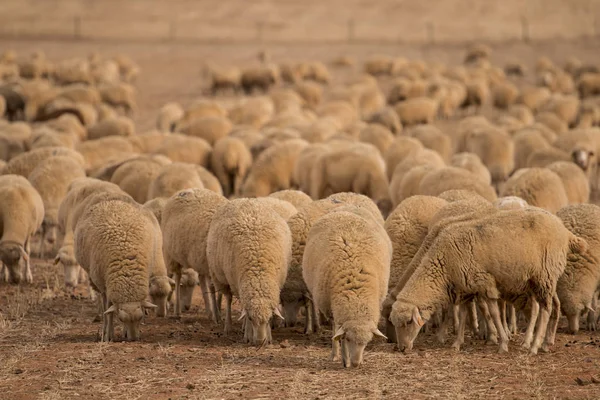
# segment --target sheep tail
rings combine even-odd
[[[569,239],[569,248],[571,252],[576,253],[582,254],[586,252],[588,247],[588,243],[583,239],[572,234],[571,233],[571,237]]]

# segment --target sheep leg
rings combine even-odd
[[[218,305],[216,295],[216,290],[214,284],[211,282],[209,277],[205,278],[207,279],[209,290],[209,298],[211,302],[211,306],[212,310],[211,310],[213,321],[213,322],[218,323],[219,323],[220,319],[220,302]]]
[[[26,282],[30,284],[33,283],[33,278],[31,269],[31,265],[30,258],[31,257],[27,257],[26,264]],[[30,238],[28,238],[25,243],[24,245],[24,249],[26,253],[28,256],[31,254],[30,247]]]
[[[510,340],[510,335],[508,327],[507,318],[507,312],[506,301],[501,299],[499,300],[498,300],[501,318],[503,328],[507,334]]]
[[[319,333],[321,326],[320,315],[316,305],[315,305],[314,301],[311,301],[312,307],[311,305],[311,310],[313,321],[313,332],[315,333]]]
[[[218,313],[215,306],[216,300],[214,290],[211,290],[211,282],[209,276],[205,276],[200,278],[201,279],[200,284],[202,294],[204,299],[206,312],[210,315],[214,323],[218,323]]]
[[[529,323],[527,329],[525,333],[524,340],[521,346],[525,348],[530,348],[533,338],[534,331],[538,317],[539,311],[539,304],[536,300],[532,298],[531,301],[531,311]]]
[[[313,323],[312,302],[309,298],[305,298],[305,327],[304,334],[310,334],[313,330]]]
[[[44,247],[46,234],[46,230],[43,224],[41,230],[39,249],[38,251],[39,257],[40,259],[44,259]]]
[[[544,341],[541,348],[545,352],[549,352],[549,346],[554,345],[555,341],[555,335],[558,327],[558,323],[560,318],[560,300],[555,292],[552,299],[552,311],[550,315],[549,326],[547,329]]]
[[[477,312],[477,306],[475,302],[475,300],[471,300],[468,304],[468,314],[470,325],[472,329],[473,334],[476,338],[479,334],[479,328]]]
[[[544,339],[550,318],[550,314],[552,310],[552,304],[550,301],[550,305],[540,305],[540,310],[539,321],[537,329],[535,334],[535,338],[532,345],[530,349],[530,354],[537,354],[538,350],[540,347]]]
[[[226,306],[225,313],[226,311],[225,320],[225,326],[224,330],[226,336],[227,335],[231,332],[232,328],[231,304],[232,302],[232,294],[228,291],[227,290],[224,294],[226,302]]]
[[[180,285],[181,275],[181,271],[179,270],[174,273],[175,281],[175,317],[178,318],[181,316],[181,292]]]
[[[596,326],[597,314],[596,310],[598,306],[598,292],[595,292],[592,298],[591,306],[592,310],[588,311],[587,320],[587,330],[590,331],[594,331],[596,330]]]
[[[340,361],[340,340],[336,340],[332,339],[332,352],[330,358],[331,361],[336,362]],[[337,332],[340,327],[341,326],[337,324],[332,319],[332,325],[333,335]]]
[[[467,314],[470,308],[470,305],[468,309],[466,304],[460,304],[459,307],[458,317],[459,319],[458,329],[456,331],[456,335],[457,335],[456,339],[452,345],[452,348],[459,352],[461,346],[464,342],[464,337],[465,329]]]
[[[211,313],[212,313],[210,305],[209,294],[208,296],[209,290],[209,285],[207,281],[205,280],[206,276],[200,276],[199,278],[200,282],[199,284],[201,291],[205,307],[205,311],[210,314]]]
[[[1,260],[0,262],[0,267],[1,265],[0,272],[0,282],[4,282],[7,283],[9,279],[8,274],[8,270],[7,268]]]
[[[503,326],[497,299],[489,299],[485,302],[487,302],[489,310],[493,323],[495,326],[500,339],[498,353],[504,353],[508,351],[508,342],[509,340]]]
[[[243,339],[244,343],[252,343],[254,339],[254,334],[252,324],[249,322],[247,317],[245,318],[244,319],[244,335]]]
[[[446,313],[443,317],[441,324],[439,324],[436,336],[437,339],[440,344],[444,344],[446,339],[447,333],[448,328],[453,321],[453,313],[451,314],[449,309],[448,309]],[[449,307],[454,307],[454,305],[450,305]]]
[[[494,344],[498,344],[498,333],[491,318],[489,308],[487,302],[483,300],[478,301],[479,308],[483,315],[486,327],[485,332],[484,339],[486,339],[486,343]]]
[[[458,304],[453,304],[452,307],[453,324],[455,333],[458,331],[460,323],[460,314],[459,316],[460,310],[460,305]]]
[[[509,304],[508,313],[510,322],[509,323],[509,332],[513,334],[514,335],[518,334],[518,326],[517,321],[516,310],[514,304],[510,303],[512,304]]]

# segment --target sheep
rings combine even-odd
[[[314,199],[323,198],[330,194],[349,191],[366,195],[375,201],[385,217],[390,212],[392,206],[389,194],[389,187],[385,172],[385,164],[378,151],[373,146],[363,144],[336,151],[332,151],[321,156],[317,159],[312,171],[310,196]]]
[[[196,171],[202,183],[204,188],[208,189],[220,195],[223,195],[223,191],[218,179],[209,171],[205,168],[201,166],[196,166]]]
[[[398,205],[386,220],[384,227],[391,240],[393,250],[390,269],[389,288],[395,287],[421,245],[427,234],[430,221],[433,216],[443,207],[449,203],[444,200],[436,197],[416,195],[406,199]]]
[[[434,126],[428,125],[420,125],[422,126],[413,127],[408,131],[408,135],[420,141],[424,147],[435,151],[439,154],[445,162],[449,161],[452,154],[452,145],[450,137]]]
[[[403,127],[397,114],[392,107],[385,107],[380,110],[372,114],[366,121],[371,124],[378,124],[383,126],[391,131],[395,135],[399,135],[402,131]]]
[[[421,124],[430,124],[434,121],[437,114],[439,105],[437,101],[424,97],[415,97],[399,103],[395,105],[394,109],[398,115],[403,126],[407,126]]]
[[[100,95],[97,89],[93,87],[88,86],[81,84],[74,84],[63,87],[59,93],[56,98],[64,98],[71,101],[75,103],[80,102],[87,103],[93,106],[99,105],[101,101]]]
[[[532,125],[535,121],[533,114],[530,109],[523,105],[519,104],[514,104],[509,107],[507,111],[508,115],[512,116],[526,125]]]
[[[493,102],[494,106],[501,109],[507,109],[511,106],[516,103],[519,93],[517,86],[512,83],[507,81],[500,84],[493,88],[492,92]]]
[[[575,123],[579,114],[580,106],[580,100],[575,96],[552,96],[541,108],[540,112],[549,112],[554,114],[569,126],[573,126]]]
[[[274,114],[274,105],[272,99],[263,95],[262,97],[252,97],[247,99],[243,102],[235,107],[229,110],[228,117],[231,122],[236,125],[247,125],[255,128],[259,128],[268,122]]]
[[[171,102],[164,105],[159,111],[157,118],[156,126],[159,131],[164,132],[172,132],[174,129],[178,121],[181,120],[184,114],[184,111],[180,104],[175,102]]]
[[[143,207],[153,213],[160,225],[161,224],[162,218],[162,213],[166,204],[168,200],[167,198],[159,197],[148,201],[143,204]]]
[[[177,128],[177,131],[189,136],[199,137],[207,141],[212,146],[220,139],[228,135],[233,127],[232,123],[226,118],[209,116],[207,117],[197,118]]]
[[[296,161],[293,174],[294,180],[298,184],[299,190],[305,193],[310,193],[311,178],[312,172],[316,161],[320,156],[329,152],[331,148],[331,145],[318,143],[307,146],[301,151]]]
[[[211,315],[214,322],[218,322],[218,313],[215,300],[215,294],[211,287],[207,257],[207,236],[212,219],[217,209],[228,202],[224,197],[206,189],[185,189],[172,196],[166,203],[161,216],[161,227],[163,234],[163,249],[165,262],[170,273],[175,275],[175,315],[180,316],[182,305],[182,290],[181,280],[184,270],[190,268],[197,272],[207,312]],[[189,304],[187,298],[191,299],[191,294],[185,294],[184,304]]]
[[[181,190],[191,188],[204,188],[204,184],[198,174],[196,166],[190,164],[176,162],[162,166],[158,174],[150,184],[148,188],[147,201],[159,197],[164,197],[168,198]]]
[[[424,177],[432,171],[438,169],[438,167],[427,164],[422,165],[418,165],[411,168],[407,172],[395,175],[390,183],[390,190],[389,190],[392,203],[392,209],[394,209],[404,200],[408,198],[419,194],[419,189],[420,183]]]
[[[577,90],[581,98],[585,98],[598,95],[600,94],[600,74],[596,73],[585,73],[578,79],[577,84]]]
[[[100,121],[88,128],[88,140],[94,140],[109,136],[133,136],[135,133],[135,127],[133,121],[126,117],[120,116],[115,118]]]
[[[393,134],[386,128],[378,124],[370,124],[360,130],[359,140],[364,143],[369,143],[376,147],[382,155],[386,153],[391,144],[394,140]]]
[[[112,162],[121,161],[132,156],[134,153],[132,143],[125,138],[117,136],[110,136],[91,141],[87,141],[76,145],[76,151],[83,155],[85,162],[84,166],[88,175],[92,175],[99,169]]]
[[[517,61],[513,62],[511,62],[507,63],[504,67],[504,71],[507,76],[511,76],[522,77],[526,75],[527,69],[523,64]]]
[[[115,314],[124,325],[125,337],[129,340],[140,340],[139,326],[145,310],[159,308],[145,299],[149,296],[149,284],[152,270],[163,261],[160,252],[162,248],[162,240],[156,219],[151,212],[133,204],[117,200],[99,202],[87,208],[78,221],[74,233],[75,259],[88,274],[92,283],[102,295],[103,323],[101,341],[112,341],[114,337],[113,319]]]
[[[0,160],[4,161],[6,162],[20,154],[25,153],[25,144],[21,141],[11,136],[0,131]]]
[[[321,106],[317,112],[318,116],[324,118],[329,117],[336,121],[339,129],[344,130],[349,128],[359,120],[359,117],[356,106],[345,100],[333,100],[321,105]]]
[[[127,138],[131,144],[133,149],[133,152],[137,153],[148,154],[153,154],[162,147],[165,141],[169,139],[172,135],[166,133],[162,133],[155,131],[151,131],[141,134],[131,136]]]
[[[390,188],[390,194],[398,196],[401,192],[405,193],[418,194],[418,185],[415,193],[413,188],[409,187],[409,183],[403,179],[416,167],[430,167],[428,168],[420,168],[418,172],[413,173],[410,181],[415,185],[420,183],[424,171],[431,171],[445,167],[445,163],[437,152],[427,149],[422,149],[414,152],[410,154],[401,162],[396,166],[391,177]],[[397,199],[401,201],[403,197],[401,194]]]
[[[441,231],[402,290],[397,296],[389,318],[394,325],[400,349],[412,348],[412,344],[422,325],[429,319],[435,310],[448,303],[452,291],[461,296],[476,295],[488,305],[495,326],[500,336],[499,353],[508,351],[508,338],[501,321],[497,300],[502,296],[506,297],[526,295],[540,304],[540,318],[535,338],[529,352],[536,355],[540,345],[545,352],[552,343],[558,317],[552,323],[551,328],[547,329],[553,306],[560,307],[556,292],[556,284],[565,267],[567,252],[583,253],[588,245],[585,241],[575,236],[564,227],[559,219],[545,211],[534,207],[520,210],[499,211],[472,221],[454,225],[450,228]],[[461,344],[465,324],[461,322],[457,347]],[[471,250],[463,255],[465,243]],[[523,264],[529,267],[523,270]]]
[[[268,196],[270,197],[286,201],[290,203],[298,209],[312,202],[312,199],[305,193],[301,191],[295,190],[291,190],[283,190],[272,193]]]
[[[162,167],[170,164],[170,160],[163,160],[159,157],[139,157],[127,161],[120,164],[109,179],[113,183],[119,186],[122,190],[130,195],[134,200],[140,204],[144,204],[149,200],[148,195],[150,186],[162,171]]]
[[[452,167],[447,167],[434,170],[424,176],[419,185],[419,194],[436,196],[448,190],[455,189],[459,189],[472,190],[489,201],[494,201],[497,197],[493,188],[488,184],[479,179],[477,176],[462,168]]]
[[[34,283],[30,263],[30,244],[32,236],[41,226],[44,215],[44,207],[43,200],[26,178],[18,175],[2,175],[0,179],[0,225],[1,229],[0,246],[0,260],[2,264],[0,275],[0,280],[8,281],[12,284],[19,284],[23,278],[23,271],[26,283]]]
[[[522,198],[530,205],[542,208],[552,213],[556,213],[560,209],[569,203],[565,188],[560,177],[554,172],[545,168],[526,168],[518,171],[509,178],[500,192],[500,196],[516,196]]]
[[[275,191],[289,189],[294,187],[298,184],[294,180],[294,170],[295,164],[301,151],[309,144],[303,140],[293,139],[273,146],[262,152],[253,164],[242,186],[241,194],[246,197],[261,197],[266,196]]]
[[[47,127],[39,127],[32,133],[32,141],[30,145],[30,149],[35,149],[43,147],[63,147],[71,149],[74,149],[79,140],[75,135],[69,133],[59,132]]]
[[[557,174],[560,178],[564,186],[568,201],[568,204],[575,204],[588,203],[590,198],[590,187],[588,178],[581,168],[578,167],[575,163],[562,161],[549,164],[546,168]]]
[[[190,137],[179,134],[172,134],[167,137],[157,149],[155,149],[154,154],[160,154],[166,156],[174,162],[180,162],[200,165],[206,167],[210,164],[212,147],[206,140],[195,137]]]
[[[579,329],[579,318],[582,312],[587,311],[593,316],[588,319],[593,331],[596,323],[596,311],[593,307],[597,289],[600,284],[600,269],[598,265],[598,243],[600,236],[600,209],[595,205],[589,204],[567,205],[558,211],[557,215],[561,220],[566,228],[575,235],[585,240],[589,246],[586,253],[581,254],[575,253],[569,254],[564,274],[559,279],[557,285],[557,294],[560,300],[562,312],[567,316],[569,333],[576,334]]]
[[[38,164],[47,159],[54,156],[65,156],[70,157],[77,161],[80,165],[84,165],[83,157],[77,152],[73,150],[61,147],[44,147],[20,154],[10,160],[0,173],[3,175],[14,174],[28,177]]]
[[[323,88],[318,83],[309,81],[300,82],[295,85],[294,89],[301,97],[304,101],[307,107],[314,110],[319,106],[322,100],[323,94]]]
[[[235,199],[218,208],[214,215],[209,229],[207,243],[207,258],[211,276],[216,290],[223,293],[226,299],[225,334],[229,334],[232,328],[231,311],[231,303],[233,294],[239,298],[242,311],[241,319],[245,319],[245,341],[257,344],[272,341],[269,323],[273,315],[283,318],[279,310],[280,291],[285,281],[291,252],[291,235],[288,225],[278,214],[258,199]]]
[[[519,96],[517,99],[517,104],[522,104],[529,108],[530,110],[534,112],[538,111],[541,106],[550,98],[551,94],[550,89],[543,87],[527,86],[522,88]]]
[[[224,137],[215,143],[211,156],[211,167],[218,179],[223,189],[223,194],[227,197],[240,194],[241,185],[252,165],[252,155],[248,149],[241,140],[233,137]]]
[[[459,167],[467,170],[475,175],[480,178],[481,181],[487,184],[491,184],[491,175],[489,171],[481,161],[481,160],[477,155],[473,153],[464,152],[462,153],[458,153],[453,155],[450,161],[450,166]]]
[[[67,193],[69,185],[76,179],[86,177],[85,172],[82,166],[77,161],[70,157],[66,156],[54,156],[40,162],[28,177],[29,182],[37,191],[43,200],[44,206],[44,216],[41,228],[41,233],[40,248],[39,252],[40,258],[44,258],[44,246],[47,241],[52,247],[57,239],[58,219],[58,211],[60,204]]]
[[[279,215],[283,219],[287,222],[290,218],[296,214],[298,210],[294,205],[287,201],[269,196],[265,197],[259,197],[258,199]]]
[[[103,102],[115,108],[122,107],[125,113],[129,114],[136,111],[137,107],[135,98],[136,94],[134,87],[127,83],[117,83],[117,84],[101,86],[99,90],[100,95]]]
[[[281,78],[278,69],[271,66],[259,66],[243,69],[241,75],[241,86],[247,94],[251,94],[256,90],[260,90],[264,92],[268,92],[269,88],[279,83]]]
[[[490,95],[490,90],[488,85],[486,81],[482,79],[476,79],[467,83],[466,88],[466,95],[463,101],[460,105],[461,108],[466,109],[473,107],[476,111],[488,103]]]
[[[384,156],[386,167],[386,173],[389,181],[391,179],[396,167],[400,163],[408,156],[418,150],[423,150],[424,146],[417,139],[400,136],[395,139]],[[442,162],[441,157],[438,156]]]
[[[530,168],[539,167],[544,167],[555,162],[562,161],[571,161],[571,156],[566,152],[555,148],[550,146],[550,147],[540,149],[532,152],[527,159],[526,167]]]
[[[489,59],[492,52],[492,49],[487,45],[480,43],[476,43],[469,46],[466,53],[464,60],[464,64],[471,64],[476,62],[481,59]]]
[[[489,201],[474,191],[473,190],[457,189],[453,189],[442,192],[437,197],[446,201],[450,203],[462,201],[475,201],[480,203],[483,202],[489,202]],[[498,202],[497,198],[494,203]]]
[[[303,276],[317,309],[327,317],[333,317],[333,331],[331,361],[340,361],[340,341],[341,343],[341,360],[344,367],[356,367],[363,363],[363,353],[367,344],[376,336],[388,339],[378,330],[381,306],[387,292],[389,272],[392,249],[391,243],[385,231],[380,225],[369,219],[348,211],[337,211],[322,217],[313,225],[309,233],[303,258]]]
[[[515,170],[527,167],[529,156],[537,150],[542,150],[547,149],[551,146],[541,133],[535,129],[528,128],[517,132],[513,137],[514,145],[514,166]]]
[[[182,117],[177,122],[174,127],[174,130],[178,130],[179,128],[190,124],[194,122],[194,120],[207,117],[212,117],[223,118],[227,116],[227,110],[222,105],[215,101],[204,99],[200,99],[195,101],[185,109]]]

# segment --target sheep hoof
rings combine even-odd
[[[550,352],[549,344],[548,343],[544,343],[541,347],[542,348],[540,348],[542,352],[546,353]]]
[[[533,355],[537,355],[538,351],[538,349],[534,347],[533,346],[530,350],[530,354]]]
[[[499,347],[498,349],[498,353],[500,354],[507,353],[508,351],[508,345],[506,343],[502,343]]]
[[[33,277],[31,271],[28,271],[26,274],[26,281],[28,284],[32,284],[33,282]]]
[[[458,343],[456,342],[452,344],[451,348],[454,350],[458,352],[460,351],[461,343]]]
[[[443,344],[441,345],[445,344],[446,340],[446,339],[445,335],[436,335],[436,336],[438,343]]]
[[[531,347],[531,343],[530,341],[526,341],[521,344],[522,349],[523,348],[528,349]]]
[[[341,357],[338,355],[331,355],[330,357],[330,361],[335,362],[337,362],[341,361]]]

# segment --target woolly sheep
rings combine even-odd
[[[79,144],[76,148],[77,152],[83,155],[85,162],[84,166],[88,175],[92,175],[97,170],[107,164],[129,158],[134,153],[132,144],[125,137],[112,136],[99,139],[87,141]]]
[[[557,294],[560,300],[562,310],[566,315],[568,322],[568,331],[574,334],[578,332],[580,314],[586,310],[593,314],[592,325],[596,324],[595,310],[593,310],[593,299],[600,283],[600,269],[597,261],[599,256],[598,249],[600,234],[600,209],[595,205],[589,204],[568,205],[557,212],[557,216],[561,219],[565,227],[575,235],[585,240],[589,245],[587,252],[582,254],[574,253],[569,255],[564,273],[559,279],[557,285]]]
[[[532,152],[527,159],[526,167],[530,168],[539,167],[544,167],[555,162],[562,161],[571,161],[571,157],[567,152],[560,150],[550,146],[550,147],[540,149]]]
[[[419,150],[423,150],[424,146],[417,139],[400,136],[395,139],[384,156],[388,180],[391,180],[393,174],[397,165],[405,159],[410,154]]]
[[[266,196],[275,191],[292,188],[298,184],[294,180],[294,170],[296,161],[300,153],[308,144],[305,140],[293,139],[273,146],[261,153],[252,166],[242,186],[241,194],[246,197],[259,197]]]
[[[541,106],[550,98],[551,94],[550,89],[543,87],[528,86],[521,88],[521,92],[517,100],[517,104],[522,104],[526,106],[534,112],[538,111]]]
[[[129,340],[140,340],[139,326],[145,309],[158,307],[148,301],[150,275],[156,264],[163,263],[160,253],[162,246],[162,240],[156,219],[152,213],[138,206],[118,200],[100,202],[88,208],[78,221],[75,230],[75,256],[77,261],[88,274],[91,281],[102,295],[103,321],[102,341],[112,341],[114,337],[113,319],[115,314],[124,325],[125,337]]]
[[[173,131],[175,126],[180,119],[182,119],[184,112],[183,108],[177,103],[172,102],[164,105],[159,111],[157,118],[157,129],[162,132],[169,132]]]
[[[201,166],[196,166],[196,172],[202,182],[204,188],[208,189],[220,195],[223,195],[223,191],[218,179],[209,171],[205,168]]]
[[[269,196],[265,197],[259,197],[258,200],[265,204],[287,222],[292,216],[296,214],[298,210],[294,205],[287,201]]]
[[[197,119],[208,117],[212,117],[223,118],[227,116],[227,110],[222,105],[215,101],[204,99],[200,99],[195,101],[185,109],[183,115],[175,126],[175,130],[177,130],[181,127],[193,123]]]
[[[395,135],[399,135],[402,131],[403,127],[397,114],[392,107],[385,107],[378,111],[374,113],[368,118],[366,122],[373,124],[378,124],[383,126],[391,131]]]
[[[476,295],[488,305],[495,326],[500,336],[500,352],[508,351],[508,338],[501,321],[497,301],[502,296],[530,296],[540,304],[540,319],[534,341],[529,350],[535,355],[544,341],[542,349],[547,351],[547,346],[552,344],[556,321],[547,329],[553,306],[560,307],[555,292],[556,284],[566,265],[566,256],[569,251],[582,253],[587,246],[586,242],[570,233],[555,216],[533,207],[521,210],[500,211],[462,224],[453,224],[451,229],[442,230],[429,250],[398,296],[392,307],[390,319],[396,328],[396,334],[400,349],[410,348],[423,323],[428,320],[436,309],[448,303],[451,287],[459,295]],[[472,250],[466,256],[461,253],[465,242]],[[464,325],[459,326],[459,338],[464,331]],[[523,271],[524,262],[529,267]],[[519,275],[514,271],[522,271]]]
[[[513,83],[509,82],[503,82],[502,84],[498,85],[492,89],[492,93],[493,101],[494,106],[501,109],[507,109],[515,103],[517,99],[519,94],[519,90]]]
[[[267,92],[269,88],[277,84],[281,78],[278,69],[271,66],[258,66],[254,67],[250,67],[242,70],[241,77],[241,86],[247,94],[251,94],[256,90],[260,90],[264,92]]]
[[[302,98],[306,104],[307,107],[314,110],[318,107],[322,100],[323,94],[323,88],[318,83],[314,82],[307,81],[305,82],[300,82],[295,85],[294,89]]]
[[[526,125],[532,125],[535,121],[533,114],[530,109],[523,105],[518,104],[514,104],[508,108],[507,113],[511,116],[517,119]]]
[[[344,367],[356,367],[362,364],[364,349],[374,336],[386,338],[378,329],[381,306],[387,292],[390,262],[392,250],[390,240],[382,227],[370,219],[345,211],[331,213],[321,218],[312,226],[307,241],[303,259],[303,276],[317,309],[327,317],[333,317],[334,334],[332,340],[331,361],[340,361],[340,341],[341,343],[341,360]]]
[[[47,159],[54,156],[65,156],[70,157],[77,161],[80,165],[84,165],[83,157],[77,152],[73,150],[61,147],[47,147],[43,148],[37,149],[18,155],[10,160],[1,172],[2,175],[12,174],[21,175],[25,177],[28,177],[38,164]]]
[[[212,279],[216,289],[224,294],[226,300],[225,333],[230,333],[232,325],[231,314],[231,303],[233,294],[239,298],[242,311],[241,319],[245,319],[244,340],[256,344],[272,341],[269,323],[273,315],[281,317],[279,309],[280,291],[285,281],[291,252],[291,233],[285,221],[274,211],[258,199],[236,199],[220,207],[215,213],[209,229],[207,244],[207,258]]]
[[[91,140],[99,139],[108,136],[133,136],[135,133],[135,127],[133,121],[126,117],[120,116],[113,119],[106,119],[95,124],[88,128],[88,139]]]
[[[211,167],[218,179],[222,187],[225,197],[229,197],[235,195],[239,195],[242,183],[251,167],[252,163],[252,155],[248,149],[241,140],[233,137],[224,137],[215,143],[211,157]]]
[[[235,93],[241,86],[241,72],[238,68],[234,67],[222,67],[218,68],[211,68],[210,74],[211,76],[211,84],[210,89],[212,94],[215,95],[221,91],[227,90],[231,90]]]
[[[542,208],[552,213],[556,213],[560,209],[568,204],[568,199],[564,186],[560,177],[554,172],[545,168],[527,168],[516,171],[514,175],[509,178],[500,192],[500,196],[516,196],[522,198],[530,205]]]
[[[471,190],[459,189],[452,189],[443,192],[439,195],[437,197],[451,203],[462,201],[475,201],[480,203],[483,202],[490,202],[477,193]],[[494,203],[498,202],[498,199],[494,202]]]
[[[329,152],[331,149],[330,145],[318,143],[320,144],[312,144],[305,147],[300,153],[296,161],[293,175],[294,179],[298,184],[299,190],[305,193],[310,193],[312,171],[318,158],[323,155]]]
[[[143,208],[147,209],[153,213],[160,225],[162,219],[162,213],[166,204],[169,199],[160,197],[148,201],[143,204]]]
[[[301,191],[295,190],[282,190],[270,194],[269,197],[270,197],[286,201],[290,203],[298,209],[312,202],[312,199],[305,193]]]
[[[390,193],[398,194],[406,176],[412,169],[422,166],[429,166],[430,170],[434,170],[445,167],[445,163],[439,154],[433,150],[423,149],[411,153],[407,156],[398,164],[396,166],[391,177],[390,188]],[[420,178],[415,180],[416,176],[413,176],[413,183],[420,182]],[[405,187],[408,183],[403,183]]]
[[[389,187],[390,197],[392,201],[392,208],[396,208],[402,201],[412,196],[418,195],[420,184],[423,178],[432,171],[437,169],[440,167],[428,164],[418,165],[411,168],[406,173],[399,173],[393,177]]]
[[[362,142],[371,144],[377,148],[382,155],[386,153],[391,144],[394,140],[393,134],[386,128],[378,124],[368,124],[365,128],[361,129],[359,139]]]
[[[184,163],[174,162],[174,163],[162,166],[158,174],[150,184],[148,188],[147,201],[159,197],[164,197],[168,198],[181,190],[191,188],[204,188],[202,181],[198,174],[196,166]]]
[[[436,196],[448,190],[455,189],[465,189],[474,191],[489,201],[494,201],[497,197],[493,188],[475,175],[468,171],[462,168],[452,167],[447,167],[435,170],[424,176],[420,183],[419,189],[419,193],[425,195]]]
[[[130,195],[138,204],[143,204],[150,199],[148,197],[149,188],[152,183],[161,172],[163,166],[170,164],[170,162],[165,162],[159,158],[147,157],[140,157],[124,162],[117,167],[110,178],[111,182],[119,186],[122,190]]]
[[[154,152],[154,154],[160,154],[166,156],[174,162],[179,162],[200,165],[205,167],[209,165],[211,157],[211,153],[212,149],[210,145],[206,140],[199,138],[186,136],[179,134],[170,134]]]
[[[30,244],[32,236],[41,226],[44,215],[44,205],[41,197],[25,177],[14,175],[2,175],[0,179],[0,224],[1,228],[0,247],[0,260],[2,264],[0,275],[0,280],[9,282],[13,284],[19,284],[24,276],[26,283],[34,283],[30,263]]]
[[[171,134],[156,132],[158,131],[150,131],[142,134],[138,134],[127,138],[131,144],[135,153],[150,154],[154,153],[161,148],[166,140],[170,138]]]
[[[449,161],[452,154],[452,145],[450,137],[434,126],[428,125],[421,125],[410,129],[407,133],[410,136],[420,141],[424,147],[435,151],[439,154],[445,162]]]
[[[272,100],[269,97],[263,96],[261,97],[251,97],[245,100],[240,104],[229,110],[228,115],[229,120],[234,124],[239,125],[248,125],[255,128],[259,128],[269,121],[274,114],[274,105]]]
[[[101,86],[99,90],[102,101],[114,107],[122,107],[126,114],[134,112],[137,108],[136,99],[135,101],[136,93],[135,88],[129,84],[125,83],[117,83],[119,84]]]
[[[580,96],[582,98],[598,95],[600,94],[600,74],[596,73],[586,73],[581,76],[577,82],[577,89]]]
[[[458,153],[452,156],[451,160],[449,165],[465,169],[477,176],[483,183],[491,184],[491,175],[489,171],[481,161],[481,160],[476,154],[472,153],[465,152],[463,153]]]
[[[543,150],[549,148],[550,145],[540,132],[535,129],[524,129],[516,133],[513,138],[514,144],[514,158],[515,170],[527,167],[529,156],[537,150]]]
[[[590,198],[590,187],[588,178],[582,170],[582,169],[572,162],[564,162],[556,162],[551,164],[546,167],[558,175],[562,181],[568,201],[568,204],[575,204],[588,203]]]
[[[218,321],[218,311],[216,306],[215,295],[209,275],[209,268],[207,258],[207,236],[212,219],[217,209],[228,202],[225,198],[207,189],[185,189],[175,194],[167,201],[161,216],[161,227],[163,234],[163,249],[165,262],[170,273],[175,275],[175,315],[180,316],[182,305],[182,294],[181,278],[184,270],[190,268],[197,272],[207,312],[211,315],[214,322]],[[184,304],[188,304],[189,294],[185,294]]]
[[[210,116],[195,119],[184,125],[178,127],[178,131],[186,135],[202,138],[208,142],[211,146],[220,139],[228,135],[232,128],[232,124],[227,118]]]
[[[430,124],[433,122],[438,111],[438,103],[434,100],[424,97],[417,97],[398,103],[394,108],[403,126],[407,126],[419,124]]]

